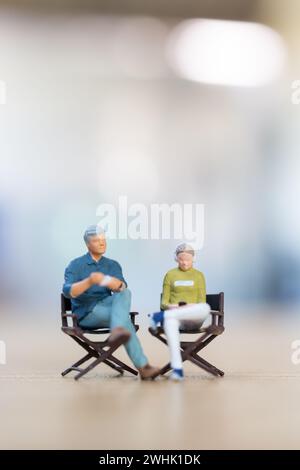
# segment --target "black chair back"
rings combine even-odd
[[[61,295],[61,309],[62,313],[70,312],[71,310],[71,299],[68,298],[64,296],[63,292]]]

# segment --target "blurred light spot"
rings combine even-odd
[[[216,20],[196,19],[183,21],[171,32],[167,46],[167,53],[170,64],[178,75],[189,80],[211,84],[252,87],[264,85],[276,79],[282,71],[286,56],[285,46],[279,34],[270,28],[261,24],[255,23]]]

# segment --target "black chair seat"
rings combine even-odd
[[[83,333],[94,334],[106,334],[110,333],[110,329],[106,328],[100,328],[95,330],[93,329],[81,328],[81,329]]]
[[[81,329],[83,333],[88,334],[108,334],[110,333],[110,329],[108,328],[101,328],[94,330],[96,329],[79,328]],[[139,325],[134,325],[136,331],[138,331],[139,327]]]

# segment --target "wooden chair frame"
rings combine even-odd
[[[61,294],[61,319],[62,323],[61,330],[70,337],[85,350],[86,355],[62,372],[62,377],[73,371],[79,372],[74,377],[76,381],[90,371],[100,363],[104,363],[122,375],[126,371],[136,376],[139,375],[137,371],[124,363],[114,356],[113,353],[119,348],[120,344],[109,346],[107,342],[107,339],[103,341],[94,341],[88,338],[88,335],[102,335],[111,333],[109,328],[101,328],[94,330],[80,328],[76,315],[71,312],[71,300]],[[139,328],[135,321],[138,312],[130,312],[131,320],[137,332]],[[91,359],[94,359],[87,367],[80,367]]]
[[[208,294],[206,297],[206,302],[211,306],[211,321],[210,325],[204,328],[200,328],[195,330],[188,330],[180,329],[180,333],[189,334],[199,334],[198,338],[194,341],[181,341],[180,344],[181,352],[183,361],[189,361],[211,374],[215,376],[224,376],[224,372],[208,362],[197,353],[202,350],[216,338],[224,332],[224,292],[220,292],[219,294]],[[168,345],[162,324],[156,331],[149,327],[149,331],[152,335],[165,344]],[[170,362],[163,366],[160,370],[153,378],[166,373],[172,368]]]

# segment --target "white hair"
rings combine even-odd
[[[186,243],[180,243],[182,244],[178,245],[175,251],[175,259],[177,259],[178,255],[181,253],[188,253],[192,255],[193,256],[195,256],[195,252],[194,248],[190,245]]]
[[[105,230],[99,225],[96,224],[88,226],[84,233],[84,235],[83,237],[86,244],[88,244],[90,237],[97,235],[104,234],[105,234]]]

